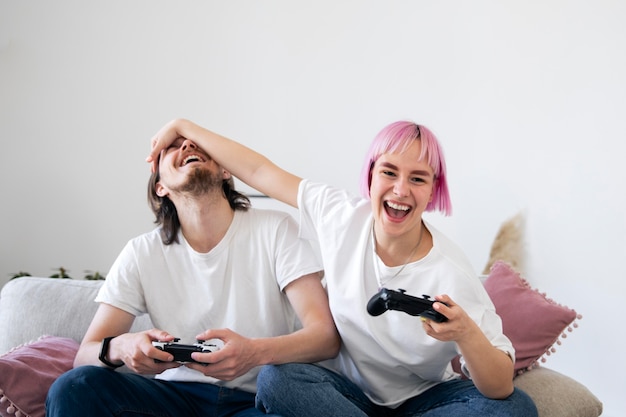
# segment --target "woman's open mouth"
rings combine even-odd
[[[405,205],[396,203],[389,201],[385,201],[384,204],[385,210],[388,215],[393,218],[400,219],[405,217],[410,211],[412,207]]]

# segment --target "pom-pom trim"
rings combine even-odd
[[[22,410],[5,395],[3,390],[0,389],[0,406],[4,407],[5,405],[7,406],[6,410],[8,414],[13,415],[16,417],[31,417]],[[38,338],[12,348],[9,351],[2,355],[0,357],[3,357],[18,350],[22,348],[33,344],[37,342],[51,336],[47,335],[43,335]]]
[[[582,315],[577,313],[574,319],[558,337],[547,347],[545,352],[536,360],[527,367],[517,371],[516,375],[520,375],[535,368],[539,367],[542,363],[546,363],[549,356],[556,352],[556,345],[561,346],[562,344],[562,340],[567,338],[569,333],[573,332],[574,329],[578,328],[578,323],[583,317]],[[547,302],[569,309],[567,306],[560,304],[548,297],[545,292],[541,292],[537,289],[532,287],[528,281],[518,273],[518,276],[524,286],[542,295]]]

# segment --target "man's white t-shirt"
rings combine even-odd
[[[95,301],[112,305],[136,316],[148,313],[155,327],[180,338],[182,343],[194,343],[196,335],[208,329],[228,328],[246,337],[255,338],[289,334],[298,328],[299,322],[283,290],[288,284],[304,275],[321,271],[322,267],[312,252],[310,243],[298,238],[298,225],[291,215],[277,211],[252,209],[245,211],[236,211],[232,223],[223,239],[209,253],[199,253],[192,249],[179,232],[180,243],[163,245],[159,228],[129,241],[114,263]],[[259,367],[232,381],[226,382],[207,377],[198,372],[183,366],[161,373],[158,378],[170,380],[206,382],[255,392]]]
[[[440,382],[459,377],[452,370],[449,361],[458,354],[455,342],[439,342],[425,333],[420,319],[399,311],[388,311],[379,316],[371,316],[366,309],[367,303],[379,290],[379,279],[388,289],[401,289],[414,296],[448,294],[479,326],[493,345],[513,356],[514,350],[510,341],[502,332],[501,320],[469,261],[459,247],[428,223],[425,224],[433,237],[433,247],[426,257],[403,267],[387,267],[374,252],[372,229],[373,220],[370,201],[326,185],[303,180],[300,185],[298,198],[301,237],[317,241],[323,260],[331,310],[343,343],[341,352],[335,360],[327,361],[323,364],[338,371],[357,384],[374,403],[389,407],[396,407]],[[378,269],[374,268],[374,262],[378,263]]]

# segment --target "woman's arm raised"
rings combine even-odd
[[[237,142],[210,131],[188,120],[182,119],[175,119],[168,123],[158,131],[151,141],[151,151],[146,161],[150,163],[153,171],[156,169],[160,152],[168,147],[179,138],[187,139],[192,141],[210,155],[217,163],[236,177],[251,187],[275,199],[297,208],[297,196],[300,178],[284,170],[259,153]]]

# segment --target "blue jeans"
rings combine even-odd
[[[502,400],[494,400],[483,396],[470,380],[454,380],[441,383],[421,394],[408,400],[394,409],[373,404],[360,388],[343,376],[316,365],[304,364],[288,364],[276,366],[264,366],[257,379],[257,407],[262,410],[288,417],[328,416],[347,417],[447,417],[453,416],[474,417],[537,417],[537,409],[528,395],[516,388],[513,394]]]
[[[46,400],[46,416],[65,417],[83,416],[95,417],[106,416],[141,417],[152,416],[156,417],[207,416],[240,417],[261,416],[265,414],[255,408],[255,394],[239,390],[226,388],[206,383],[186,382],[173,382],[150,379],[137,374],[116,372],[110,369],[94,366],[84,366],[70,370],[57,379],[51,387]]]

